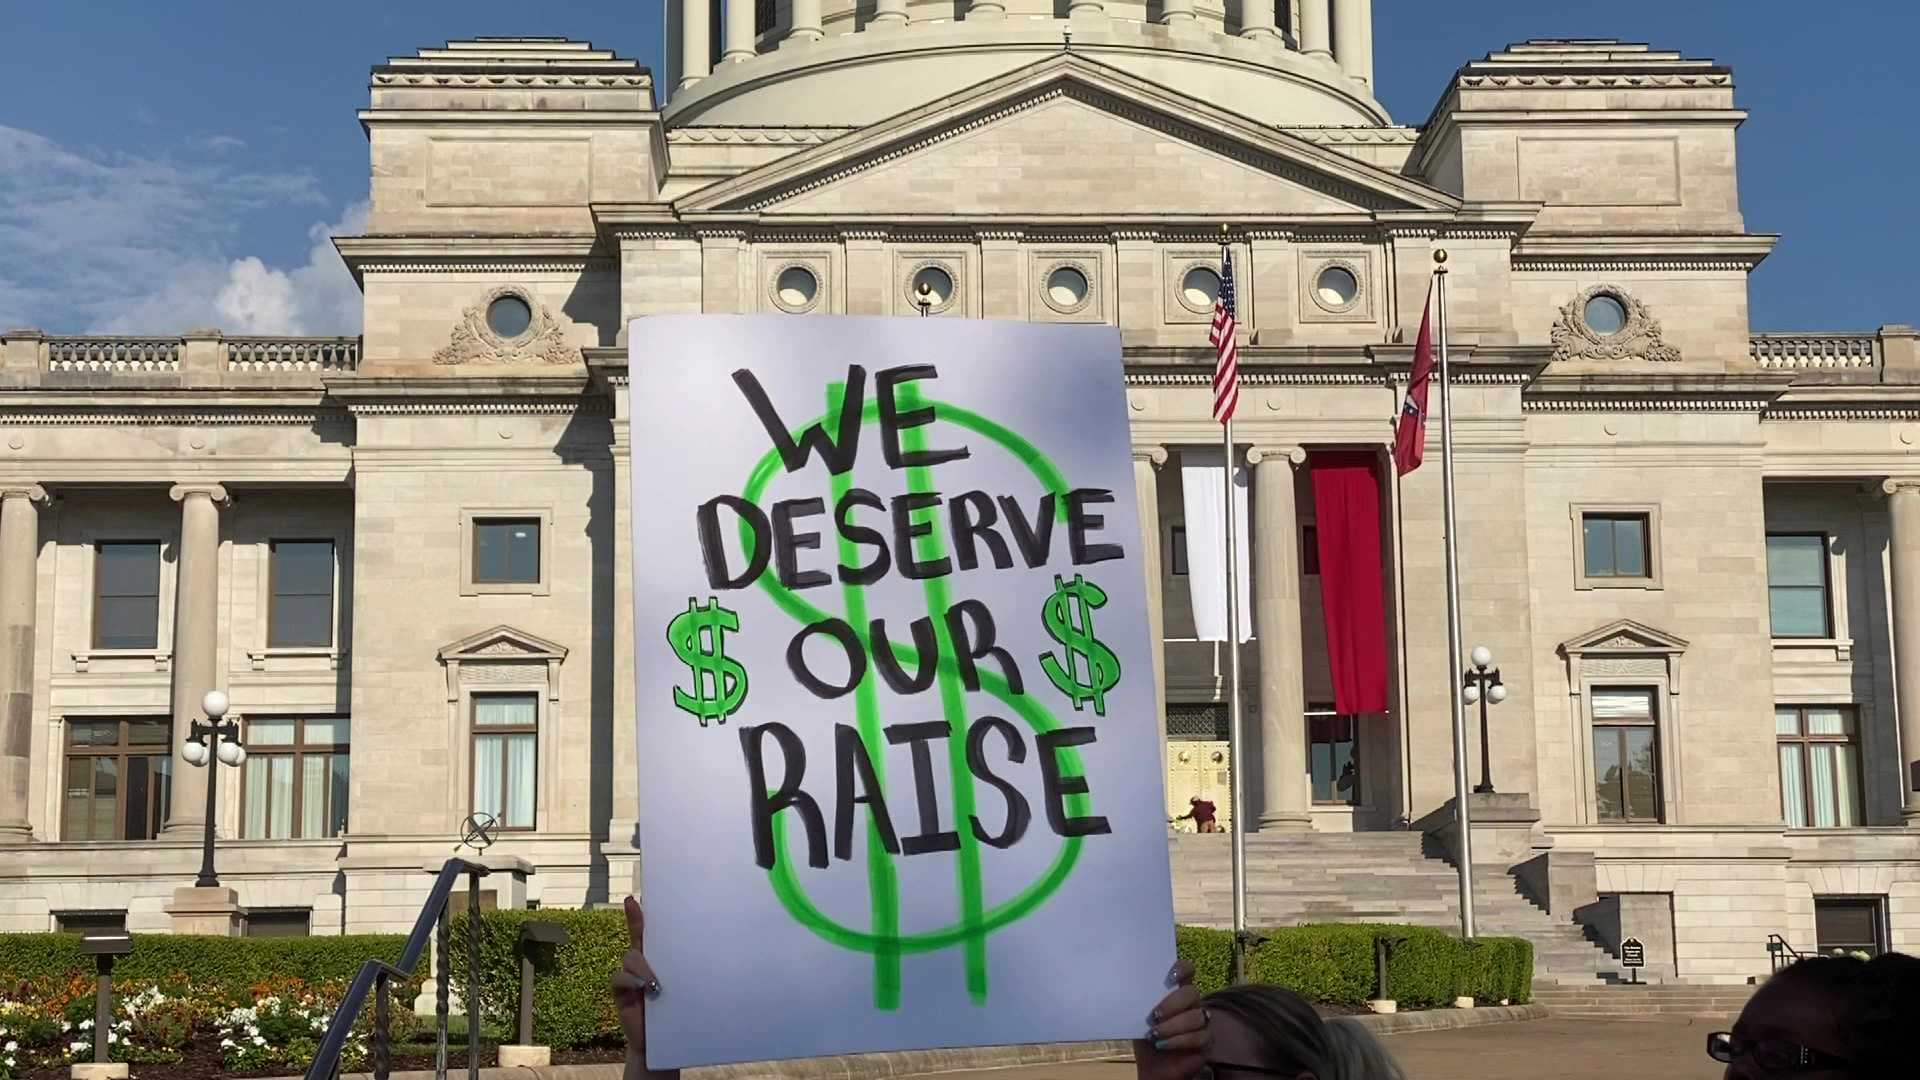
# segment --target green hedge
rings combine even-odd
[[[249,987],[269,977],[294,977],[310,983],[349,979],[368,958],[397,963],[405,942],[401,935],[366,935],[294,938],[235,938],[187,935],[133,934],[131,954],[116,961],[115,981],[158,983],[183,977],[194,986],[245,994]],[[0,978],[10,981],[64,980],[73,975],[91,975],[95,970],[95,958],[81,954],[79,935],[63,933],[0,933]]]
[[[1444,1006],[1461,996],[1473,996],[1478,1002],[1529,1001],[1533,968],[1531,943],[1521,938],[1483,937],[1468,943],[1433,928],[1386,924],[1322,924],[1279,928],[1260,932],[1261,941],[1250,951],[1247,960],[1249,981],[1282,985],[1322,1004],[1358,1005],[1378,996],[1373,950],[1376,937],[1395,939],[1388,972],[1389,992],[1396,1001],[1411,1008]],[[1179,955],[1195,964],[1197,989],[1208,993],[1227,984],[1231,961],[1231,931],[1180,926],[1175,933]]]
[[[517,1020],[519,985],[519,939],[521,924],[530,921],[553,922],[565,928],[569,941],[559,947],[542,948],[535,956],[534,1043],[562,1049],[619,1040],[622,1036],[610,995],[610,979],[629,947],[624,913],[618,909],[543,909],[532,911],[483,911],[481,921],[481,983],[482,1015],[486,1023],[510,1030]],[[465,992],[468,950],[468,915],[455,915],[451,929],[452,987]]]

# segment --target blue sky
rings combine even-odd
[[[8,44],[0,75],[0,326],[33,325],[52,331],[173,332],[197,324],[260,332],[353,332],[358,324],[355,293],[325,237],[358,230],[367,190],[366,144],[353,113],[366,103],[367,68],[385,57],[458,37],[511,34],[570,35],[659,67],[659,0],[294,2],[75,0],[59,3],[0,2]],[[1449,74],[1464,61],[1528,36],[1616,36],[1732,64],[1739,103],[1753,114],[1739,136],[1742,208],[1750,229],[1785,235],[1752,282],[1755,329],[1866,329],[1890,322],[1920,322],[1920,293],[1910,259],[1920,248],[1920,141],[1915,138],[1920,79],[1910,48],[1920,37],[1920,2],[1869,0],[1813,5],[1785,0],[1610,0],[1606,4],[1531,0],[1376,0],[1376,63],[1382,99],[1400,123],[1423,122]]]

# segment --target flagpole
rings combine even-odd
[[[1227,642],[1230,715],[1229,765],[1231,814],[1230,821],[1233,933],[1233,982],[1244,982],[1245,970],[1244,946],[1247,928],[1245,863],[1245,815],[1243,755],[1243,717],[1241,696],[1237,550],[1237,520],[1234,475],[1236,462],[1232,420],[1228,418],[1223,425],[1227,603]]]
[[[1476,938],[1468,793],[1467,750],[1464,702],[1462,694],[1461,642],[1450,371],[1446,307],[1447,287],[1447,252],[1442,248],[1434,252],[1436,282],[1442,440],[1444,541],[1445,545],[1449,680],[1446,691],[1451,705],[1452,737],[1454,756],[1456,823],[1458,832],[1457,857],[1462,937],[1468,939]]]

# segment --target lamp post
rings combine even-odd
[[[931,283],[924,281],[919,282],[916,288],[915,304],[919,308],[920,314],[923,318],[928,316],[933,303]]]
[[[239,722],[223,720],[229,708],[229,698],[220,690],[210,690],[203,696],[201,707],[208,718],[206,722],[193,720],[181,755],[190,765],[210,767],[213,758],[235,767],[243,764],[246,754],[239,742]],[[195,885],[199,888],[213,888],[219,885],[215,869],[215,824],[218,781],[215,774],[208,777],[203,844],[203,860]],[[218,742],[212,750],[208,745],[210,739]]]
[[[1473,669],[1463,676],[1463,699],[1468,704],[1479,703],[1482,779],[1472,790],[1480,794],[1490,794],[1496,792],[1490,774],[1490,752],[1487,708],[1489,703],[1497,705],[1505,700],[1508,693],[1497,668],[1492,666],[1492,653],[1484,646],[1477,646],[1471,651],[1470,658]]]

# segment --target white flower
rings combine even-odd
[[[79,1023],[80,1030],[91,1030],[94,1022],[90,1019],[85,1019]]]
[[[220,1043],[221,1048],[230,1048],[236,1045],[231,1038],[223,1038]]]
[[[10,1054],[16,1052],[18,1048],[17,1041],[10,1040],[4,1044],[4,1051]]]

